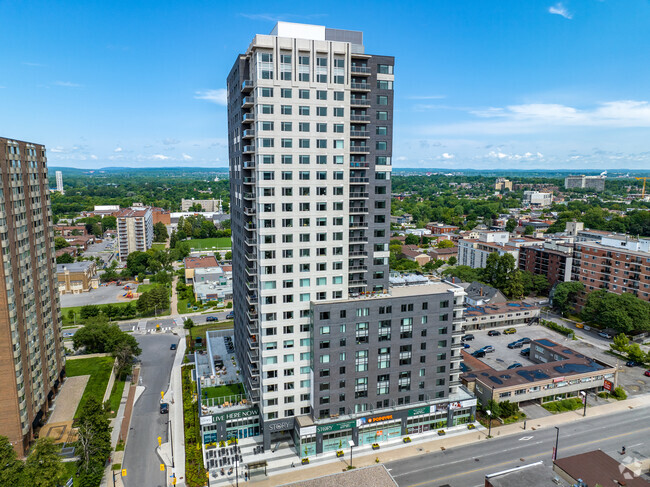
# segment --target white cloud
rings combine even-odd
[[[96,160],[99,158],[96,155],[92,154],[91,153],[90,157],[92,160]]]
[[[396,161],[404,161],[408,160],[408,158],[404,156],[400,156],[395,158]]]
[[[447,153],[446,152],[441,155],[441,157],[444,159],[448,159],[446,160],[453,159],[455,156],[453,154]]]
[[[564,6],[562,2],[559,2],[554,5],[550,7],[549,8],[548,12],[552,14],[556,14],[561,16],[569,20],[573,18],[573,14]]]
[[[65,87],[76,88],[82,87],[82,85],[80,84],[67,81],[55,81],[53,84],[57,86]]]
[[[165,145],[172,145],[179,144],[180,142],[180,140],[173,138],[164,138],[161,142]]]
[[[170,159],[169,157],[161,154],[156,154],[151,157],[154,160],[166,160]]]
[[[123,151],[124,150],[120,147],[116,147],[114,150],[114,152],[118,153]]]
[[[26,66],[35,67],[44,67],[45,65],[43,64],[31,62],[24,62],[20,63]]]
[[[49,152],[56,153],[62,153],[64,152],[64,148],[60,146],[56,146],[49,149]]]
[[[183,153],[182,156],[183,160],[188,161],[192,160],[192,157],[190,155]]]
[[[227,105],[227,89],[217,89],[215,90],[196,91],[194,97],[196,99],[204,100],[220,105]]]

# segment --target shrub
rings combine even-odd
[[[569,337],[573,335],[573,331],[570,329],[564,326],[551,321],[544,320],[540,320],[542,325],[552,330]]]

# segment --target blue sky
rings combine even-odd
[[[244,51],[255,33],[269,33],[277,20],[319,24],[342,29],[363,30],[366,52],[396,56],[394,163],[395,167],[495,168],[650,169],[650,0],[505,0],[269,2],[93,0],[76,1],[0,0],[0,136],[45,143],[51,165],[83,167],[126,166],[227,166],[225,80],[237,54]]]

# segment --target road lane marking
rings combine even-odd
[[[427,481],[409,485],[408,487],[417,487],[427,485],[445,480],[478,472],[483,470],[492,469],[521,461],[519,459],[515,459],[491,465],[441,477],[437,479]],[[642,429],[620,434],[594,440],[587,442],[582,442],[575,445],[565,447],[558,450],[562,451],[571,450],[595,443],[602,442],[650,430],[650,427]],[[527,462],[531,459],[549,455],[549,452],[542,453],[526,456]],[[412,470],[406,474],[416,473],[422,471],[428,470],[431,468],[423,468],[425,469]],[[466,459],[462,461],[467,461]]]
[[[519,441],[527,441],[533,438],[533,436],[527,436],[520,438]]]

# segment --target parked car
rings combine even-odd
[[[500,336],[501,334],[501,332],[497,330],[491,330],[488,332],[488,336]]]
[[[626,366],[630,367],[634,367],[640,364],[635,361],[630,360],[625,363]]]
[[[519,341],[514,341],[516,342],[512,342],[507,345],[509,349],[521,348],[523,347],[524,343]]]
[[[234,312],[232,311],[230,312],[226,315],[226,319],[234,319]]]
[[[582,323],[577,323],[576,322],[575,327],[580,329],[584,328],[584,324]]]
[[[170,350],[175,350],[177,349],[177,345],[176,343],[172,343],[170,346]]]
[[[527,348],[520,351],[520,355],[525,356],[529,356],[530,354],[530,348]]]
[[[472,356],[478,358],[485,357],[486,353],[485,351],[481,349],[482,350],[477,350],[472,353]]]
[[[160,414],[168,414],[169,411],[169,407],[168,403],[161,403],[160,406]]]
[[[521,342],[523,344],[527,344],[531,342],[531,339],[529,337],[525,337],[518,340],[518,342]]]
[[[508,328],[503,331],[504,334],[514,334],[516,333],[516,329],[514,328]]]
[[[487,353],[493,352],[495,351],[494,347],[490,345],[487,345],[480,349]]]
[[[604,338],[609,339],[613,338],[613,335],[610,334],[606,332],[599,332],[598,335]]]
[[[214,322],[218,321],[218,318],[214,316],[207,316],[206,318],[206,322]]]
[[[466,343],[463,343],[463,348],[465,349],[470,348],[470,345]]]
[[[508,370],[511,369],[522,367],[524,366],[520,363],[516,362],[507,367]]]
[[[644,374],[645,376],[650,377],[650,369],[649,369],[645,371]]]
[[[469,341],[474,340],[474,335],[472,334],[466,334],[460,339],[463,341]]]

